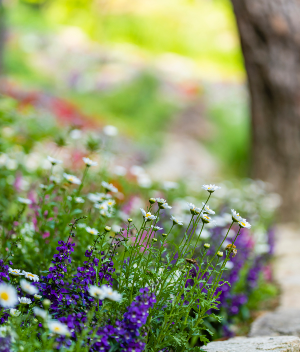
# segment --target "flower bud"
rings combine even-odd
[[[35,294],[34,297],[36,300],[39,300],[43,297],[41,295]]]
[[[43,301],[43,305],[46,310],[50,307],[51,303],[52,302],[48,299],[44,299]]]
[[[154,204],[156,201],[154,198],[150,198],[149,200],[150,204]]]
[[[163,237],[167,237],[169,235],[165,233],[162,234]]]
[[[152,238],[153,243],[154,242],[157,242],[157,239],[156,238]]]
[[[133,220],[131,218],[128,218],[127,220],[130,224]]]
[[[204,246],[204,248],[209,249],[210,248],[210,244],[206,243],[202,246]]]
[[[218,257],[223,257],[223,252],[218,251],[217,254]]]
[[[110,232],[111,231],[111,227],[107,226],[103,229],[107,232]]]

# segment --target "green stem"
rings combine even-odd
[[[77,193],[76,197],[77,196],[78,198],[83,187],[85,178],[87,174],[89,167],[90,166],[86,166],[84,171],[80,186],[79,187]]]
[[[226,239],[232,226],[234,222],[235,221],[233,221],[230,226],[223,240],[220,245],[216,251],[214,255],[207,265],[204,271],[204,272],[201,277],[202,278],[204,274],[207,270],[211,264],[213,260],[222,246]]]

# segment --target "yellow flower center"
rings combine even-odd
[[[54,331],[58,332],[59,330],[60,332],[60,329],[57,325],[54,329]]]
[[[30,277],[34,277],[36,275],[30,274],[26,274]]]
[[[9,299],[9,295],[5,292],[3,292],[0,294],[0,298],[5,301],[7,301]]]
[[[246,224],[242,222],[241,223],[242,226],[246,226]]]
[[[151,215],[151,213],[147,213],[146,216],[146,217],[150,217]]]

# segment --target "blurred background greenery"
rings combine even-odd
[[[70,101],[82,112],[104,124],[116,125],[123,135],[148,153],[143,163],[153,164],[161,151],[166,133],[174,134],[180,140],[182,124],[190,127],[184,134],[201,145],[214,165],[212,174],[222,177],[248,176],[249,148],[249,118],[247,108],[247,96],[244,89],[245,74],[234,16],[229,0],[134,0],[130,1],[122,0],[5,0],[4,5],[4,18],[6,26],[6,44],[4,52],[4,73],[7,81],[22,90],[38,90]]]

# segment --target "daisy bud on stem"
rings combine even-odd
[[[51,305],[51,301],[49,299],[45,299],[44,301],[43,299],[43,305],[46,310],[48,310]]]

